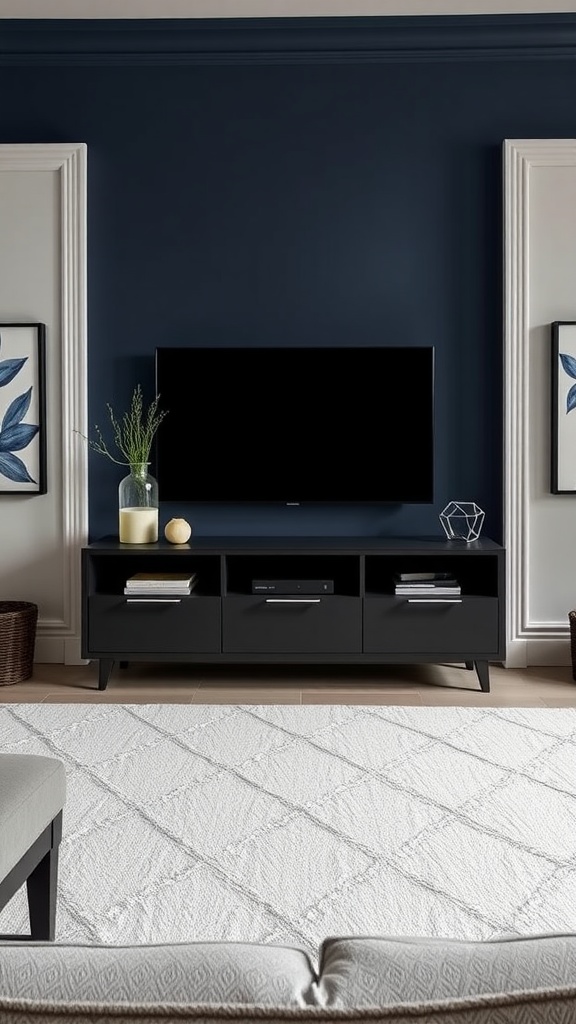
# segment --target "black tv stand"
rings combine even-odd
[[[504,660],[505,549],[486,537],[471,543],[434,538],[226,537],[192,537],[189,544],[174,546],[162,541],[148,545],[127,545],[110,538],[95,542],[82,549],[82,658],[99,660],[99,689],[105,690],[114,664],[137,661],[239,664],[339,664],[462,663],[476,671],[481,691],[490,692],[489,662]],[[123,592],[126,578],[136,572],[147,571],[196,571],[199,583],[190,595],[176,600],[161,597],[145,603],[127,598]],[[447,600],[416,600],[395,595],[393,579],[395,571],[449,571],[461,581],[461,596]],[[334,579],[334,594],[313,596],[251,594],[253,578]]]

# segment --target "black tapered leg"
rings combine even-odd
[[[42,859],[26,881],[27,889],[31,938],[35,941],[54,941],[56,924],[56,908],[59,846],[54,846]]]
[[[99,669],[98,690],[105,690],[114,664],[114,659],[99,659]]]
[[[490,692],[489,668],[488,661],[476,661],[474,662],[477,674],[480,683],[480,687],[483,692]]]
[[[466,669],[469,670],[473,670],[474,668],[474,662],[472,661],[466,661],[465,664]]]
[[[31,935],[0,934],[1,941],[54,941],[56,908],[58,862],[58,850],[62,835],[62,824],[63,812],[60,811],[4,879],[0,881],[0,908],[1,910],[26,881]]]

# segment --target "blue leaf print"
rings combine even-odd
[[[576,383],[570,389],[567,395],[566,404],[566,414],[573,410],[576,406]]]
[[[23,449],[29,444],[39,429],[37,425],[21,424],[16,424],[0,433],[0,452],[9,452]]]
[[[0,474],[8,479],[17,483],[38,483],[32,478],[24,462],[13,452],[27,447],[39,431],[39,425],[21,423],[30,408],[33,385],[27,391],[13,399],[4,415],[0,429]],[[0,387],[8,385],[21,370],[28,357],[0,360]]]
[[[37,483],[30,475],[24,463],[16,456],[10,453],[0,453],[0,474],[15,482],[22,483]]]
[[[1,429],[4,430],[12,426],[21,422],[29,408],[31,400],[32,386],[26,392],[14,399],[8,408],[3,420]]]
[[[0,386],[4,386],[11,382],[20,370],[26,361],[27,357],[5,360],[0,362]]]

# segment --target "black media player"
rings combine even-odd
[[[302,594],[313,595],[334,594],[334,580],[319,579],[252,579],[252,594],[259,594],[295,595]]]

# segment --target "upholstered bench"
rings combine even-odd
[[[56,904],[59,845],[62,833],[62,817],[66,791],[65,769],[62,762],[54,758],[32,755],[0,754],[0,911],[26,881],[31,935],[0,936],[0,938],[44,940],[53,941],[55,937]]]
[[[200,942],[131,946],[111,946],[50,943],[0,943],[0,1023],[5,1024],[303,1024],[551,1024],[573,1024],[576,1019],[576,934],[552,934],[479,941],[358,936],[327,938],[320,947],[317,968],[303,949],[267,944],[232,942]]]

